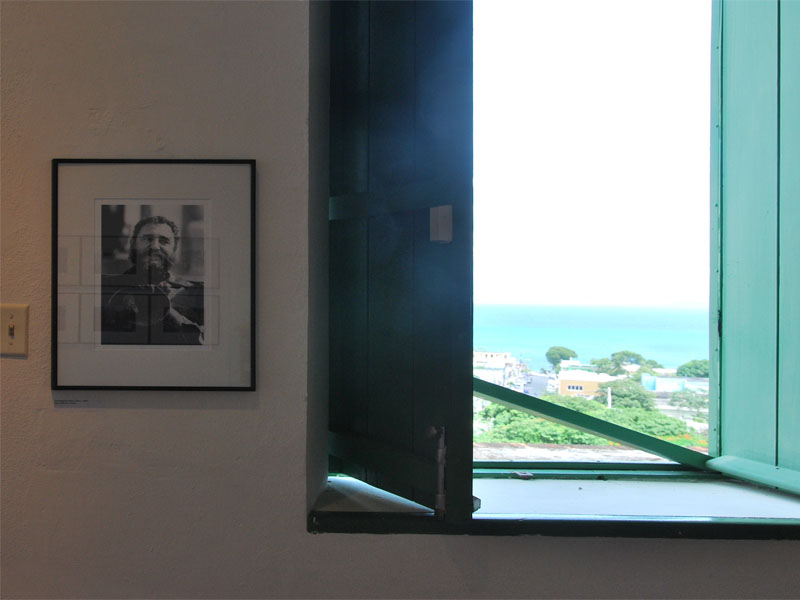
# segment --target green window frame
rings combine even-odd
[[[800,423],[800,330],[800,268],[800,238],[793,233],[800,225],[800,169],[800,119],[800,4],[797,0],[713,1],[712,57],[712,242],[710,455],[706,456],[485,382],[471,379],[471,4],[467,2],[340,2],[331,6],[331,331],[331,467],[435,509],[439,524],[422,526],[427,531],[478,532],[472,519],[471,393],[668,457],[690,469],[710,470],[800,494]],[[710,535],[698,524],[668,530],[655,526],[655,535]],[[409,524],[383,516],[380,528],[405,531]],[[780,529],[782,538],[800,536],[798,526]],[[754,369],[767,380],[753,383]],[[740,535],[757,535],[753,525]],[[765,537],[778,530],[766,526]],[[316,529],[322,516],[312,516]]]

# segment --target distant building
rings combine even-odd
[[[596,366],[583,364],[578,360],[574,359],[566,359],[559,362],[559,367],[560,371],[569,370],[573,370],[594,371]]]
[[[510,353],[504,352],[473,351],[473,376],[477,378],[494,384],[529,394],[527,386],[532,374],[528,372],[527,367]],[[490,402],[473,396],[473,412],[476,413],[486,407]]]
[[[495,367],[517,362],[517,359],[513,357],[511,353],[504,352],[473,351],[473,368],[480,367]]]
[[[617,377],[603,373],[596,373],[591,371],[581,370],[561,370],[558,378],[559,388],[559,394],[564,395],[590,398],[595,396],[601,384],[616,380]]]
[[[549,386],[549,382],[555,379],[546,374],[538,373],[529,373],[526,377],[524,388],[524,393],[531,396],[540,397],[552,393]]]
[[[519,391],[523,391],[527,369],[524,364],[508,352],[497,352],[473,351],[473,376],[495,384]]]
[[[665,377],[676,376],[677,374],[677,369],[661,368],[654,368],[653,370],[656,375]]]
[[[667,377],[647,374],[643,374],[641,380],[642,386],[646,389],[660,395],[668,395],[672,393],[684,391],[691,391],[698,394],[705,395],[709,393],[709,378],[681,377]]]
[[[557,378],[552,374],[531,372],[525,364],[508,352],[473,351],[473,377],[533,396],[539,397],[558,392]]]

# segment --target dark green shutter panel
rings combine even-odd
[[[718,428],[712,448],[720,455],[708,465],[729,474],[800,492],[800,374],[800,235],[799,146],[800,86],[797,79],[800,68],[800,1],[763,0],[756,2],[724,1],[715,4],[719,77],[715,78],[719,143],[715,179],[718,261],[714,269],[717,285],[715,301],[721,321],[718,333],[718,348],[712,353],[718,365]]]
[[[440,487],[436,428],[443,428],[446,446],[445,511],[447,520],[464,520],[471,514],[472,190],[472,5],[466,2],[336,2],[331,4],[330,290],[331,386],[330,424],[332,467],[433,508]]]

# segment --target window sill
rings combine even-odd
[[[474,479],[474,494],[482,499],[482,508],[466,523],[449,523],[437,520],[427,508],[346,477],[331,477],[326,490],[309,516],[308,530],[315,533],[414,533],[437,534],[584,536],[720,539],[800,539],[800,500],[793,496],[720,477],[699,477],[692,473],[684,478],[635,475],[606,479],[600,471],[594,480],[536,477],[523,479]],[[536,513],[530,510],[530,499],[536,497]]]

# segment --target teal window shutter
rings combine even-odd
[[[437,510],[447,521],[467,520],[471,514],[472,202],[472,7],[470,2],[331,2],[330,284],[330,450],[332,467]]]
[[[715,365],[717,428],[711,432],[714,457],[707,465],[726,474],[800,493],[800,373],[800,244],[797,232],[800,228],[800,81],[800,3],[795,0],[725,1],[715,2],[714,140],[717,145],[713,157],[714,253],[712,303],[716,317],[712,333],[712,355]]]
[[[780,52],[781,56],[780,111],[780,226],[779,230],[780,248],[779,293],[780,339],[778,360],[782,367],[779,374],[778,389],[779,402],[778,463],[784,468],[800,471],[800,373],[800,3],[796,0],[781,4],[781,21]]]

